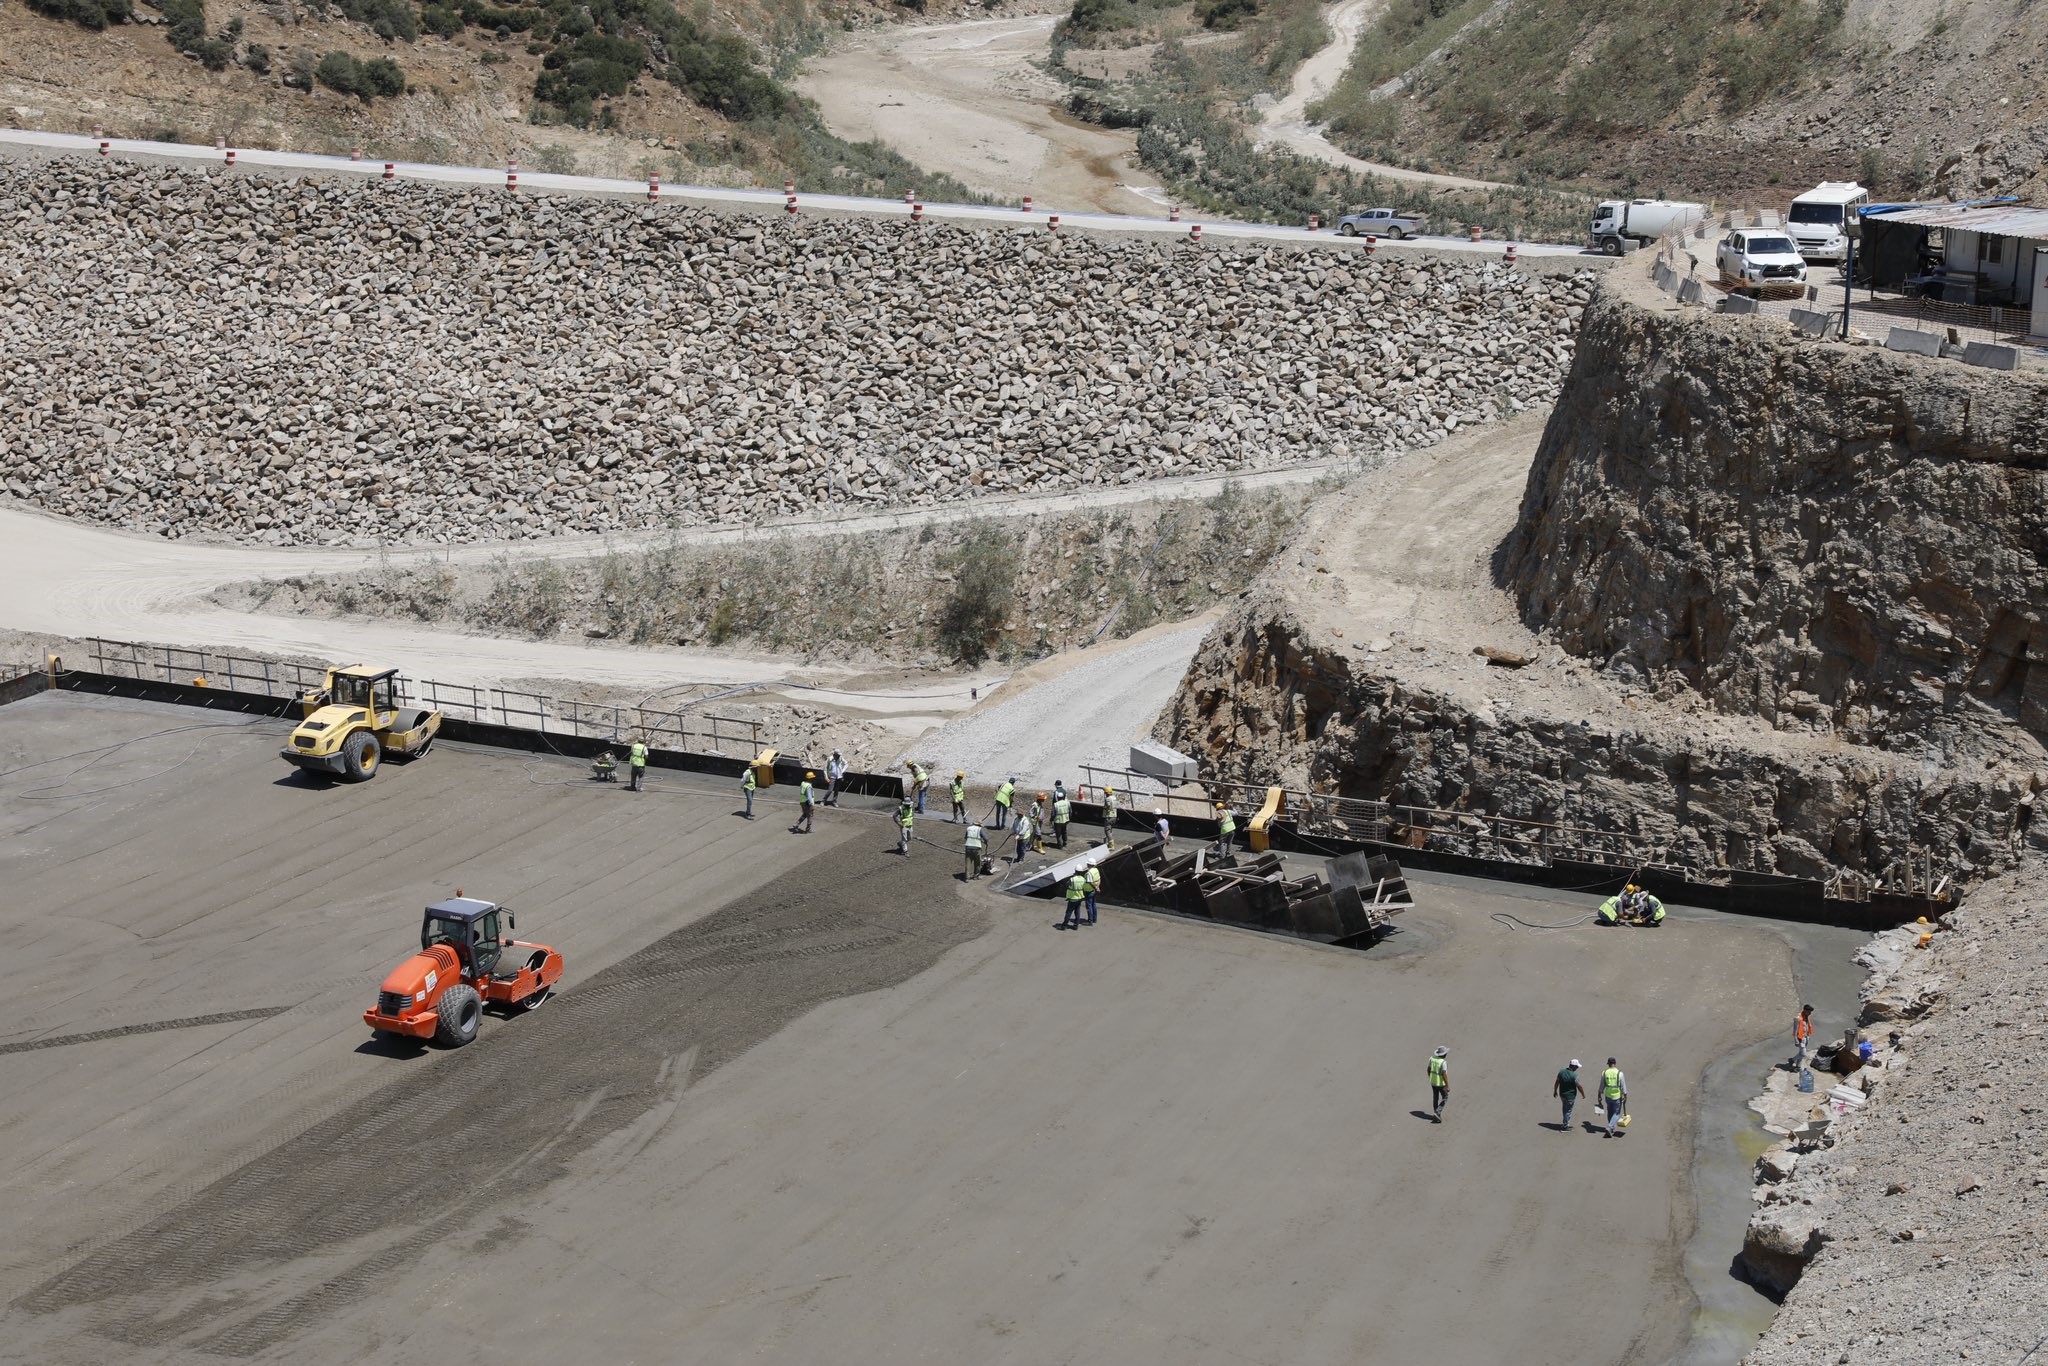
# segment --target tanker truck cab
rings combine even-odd
[[[1824,182],[1792,200],[1787,217],[1787,230],[1803,259],[1810,262],[1843,262],[1848,255],[1850,238],[1860,234],[1860,212],[1870,201],[1869,190],[1855,182]]]

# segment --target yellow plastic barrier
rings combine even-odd
[[[1272,786],[1268,790],[1265,802],[1249,822],[1247,842],[1250,850],[1255,853],[1267,852],[1269,846],[1268,825],[1278,817],[1284,804],[1284,791],[1282,787]]]
[[[765,789],[774,786],[774,766],[779,754],[775,749],[764,749],[753,762],[757,788]]]

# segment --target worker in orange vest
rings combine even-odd
[[[1794,1034],[1796,1052],[1791,1063],[1792,1070],[1797,1071],[1804,1068],[1808,1057],[1812,1032],[1811,1016],[1814,1008],[1811,1004],[1805,1004],[1795,1019]]]

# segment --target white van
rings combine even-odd
[[[1847,255],[1850,234],[1858,228],[1860,210],[1871,201],[1869,191],[1857,182],[1824,182],[1791,201],[1786,227],[1802,258],[1811,262],[1842,262]]]

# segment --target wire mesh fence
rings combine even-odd
[[[764,748],[761,723],[755,719],[561,699],[525,691],[400,676],[394,679],[394,696],[401,704],[441,711],[445,715],[484,724],[623,743],[639,740],[654,748],[752,758]],[[91,648],[95,671],[111,676],[224,689],[292,703],[326,689],[325,667],[216,651],[94,639]]]
[[[1809,270],[1809,282],[1768,296],[1751,299],[1721,280],[1715,256],[1715,241],[1673,236],[1660,239],[1656,257],[1673,272],[1668,291],[1677,295],[1688,282],[1698,285],[1697,304],[1710,309],[1722,308],[1731,297],[1744,297],[1755,315],[1796,323],[1795,312],[1826,315],[1832,320],[1825,335],[1839,337],[1845,308],[1852,329],[1882,338],[1895,326],[1928,333],[1951,350],[1975,342],[2018,347],[2021,365],[2048,365],[2048,350],[2030,338],[2033,321],[2032,309],[1950,301],[1932,294],[1852,286],[1839,275],[1822,280]]]

